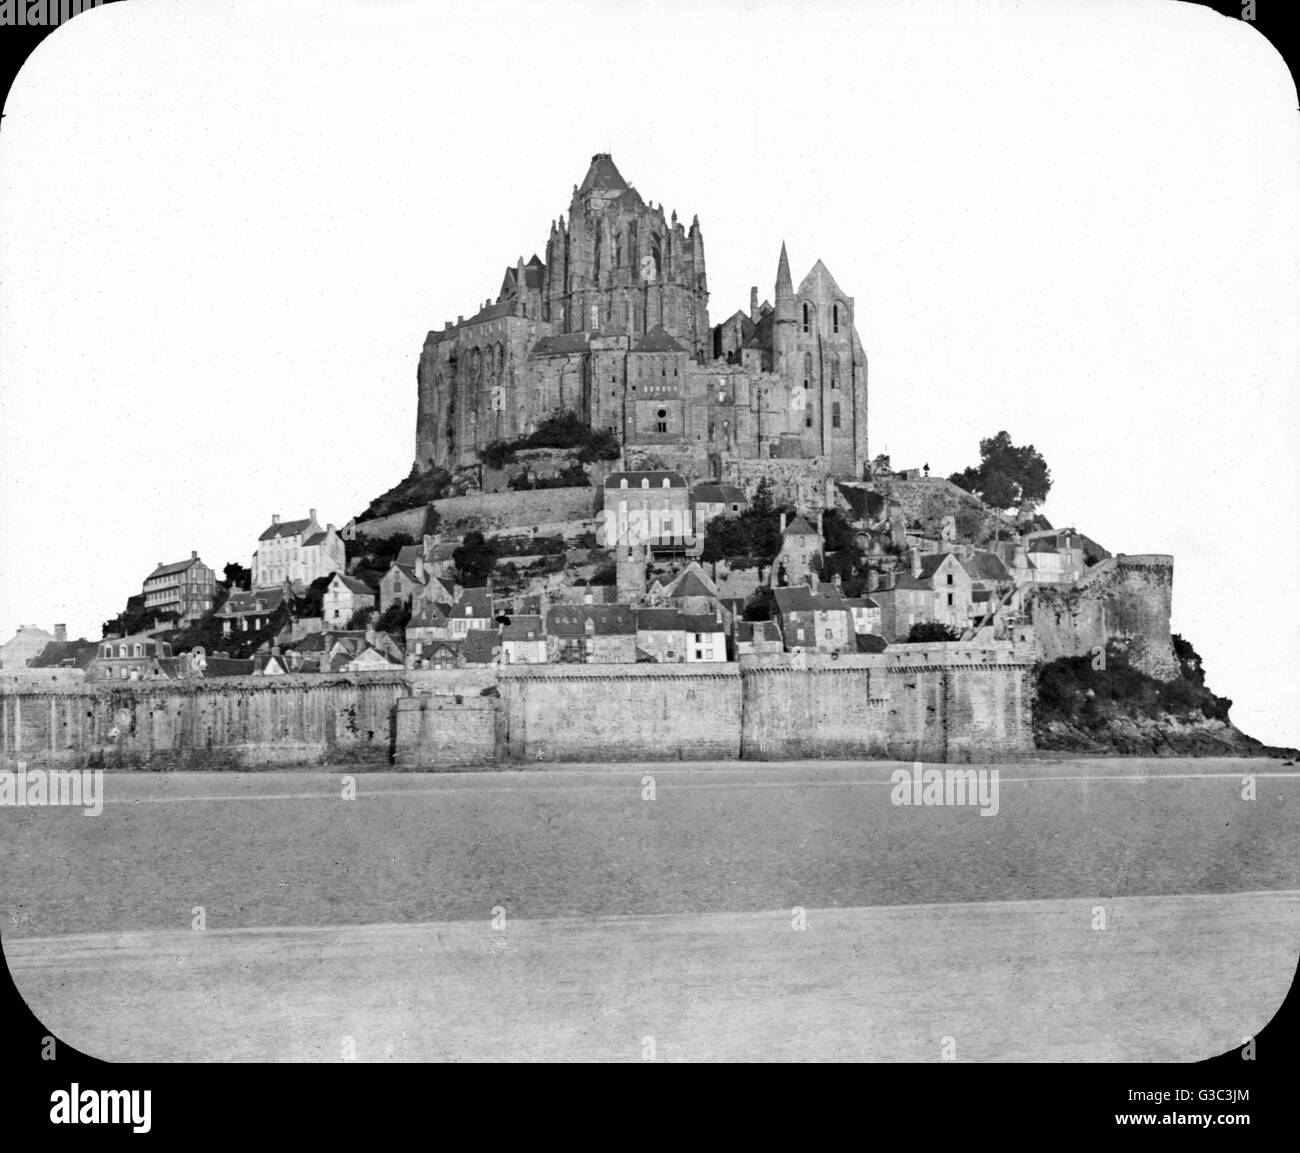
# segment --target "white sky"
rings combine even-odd
[[[1250,25],[1177,3],[684,3],[134,2],[86,12],[47,38],[15,80],[0,141],[0,638],[24,621],[94,637],[158,560],[248,561],[271,512],[343,522],[408,472],[413,450],[417,359],[426,332],[496,296],[505,265],[538,252],[594,152],[607,150],[643,195],[703,225],[715,323],[748,303],[751,283],[770,299],[782,239],[797,282],[819,256],[855,301],[871,375],[871,450],[946,474],[977,460],[978,440],[1002,428],[1044,452],[1057,482],[1044,512],[1118,551],[1175,553],[1174,627],[1195,643],[1240,727],[1266,741],[1300,740],[1300,616],[1288,575],[1297,569],[1298,212],[1296,88],[1281,57]]]

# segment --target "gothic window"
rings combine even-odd
[[[837,401],[832,403],[832,427],[836,429],[841,428],[841,404]]]
[[[813,362],[811,353],[805,353],[804,362],[803,385],[804,389],[809,389],[813,371]]]
[[[662,262],[662,240],[658,234],[652,234],[651,239],[651,253],[653,261],[656,282],[660,279]]]
[[[833,323],[832,328],[834,333],[839,333],[839,305],[837,303],[833,305],[832,314]]]
[[[802,306],[802,329],[803,333],[810,333],[811,307],[806,301]]]
[[[831,358],[831,388],[836,391],[840,386],[840,360],[838,354],[833,354]]]

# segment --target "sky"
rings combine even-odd
[[[198,554],[214,568],[249,558],[272,513],[344,523],[411,469],[418,358],[425,333],[497,296],[504,267],[539,252],[595,152],[607,151],[638,191],[703,228],[714,324],[748,304],[751,284],[770,300],[782,240],[797,282],[820,257],[854,302],[870,373],[870,451],[945,475],[977,462],[979,440],[1003,429],[1044,453],[1056,481],[1043,512],[1117,552],[1174,554],[1173,625],[1204,657],[1211,689],[1234,700],[1234,722],[1263,741],[1300,743],[1300,621],[1285,573],[1296,571],[1300,346],[1300,162],[1296,86],[1282,58],[1251,25],[1194,5],[1163,2],[809,3],[727,0],[661,3],[133,2],[86,11],[45,39],[14,81],[0,133],[0,638],[27,622],[94,638],[156,564]]]

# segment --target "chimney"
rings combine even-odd
[[[335,525],[331,522],[327,523],[326,530],[329,533],[333,533],[335,530]]]
[[[757,323],[759,318],[758,311],[759,307],[758,300],[758,290],[757,286],[752,286],[750,296],[750,317],[753,322]]]
[[[868,593],[873,593],[879,590],[879,573],[874,569],[869,569],[867,573],[867,582],[866,586]]]
[[[56,642],[66,642],[67,638],[67,633],[66,624],[57,622],[54,626],[54,637]]]
[[[316,519],[317,511],[314,507],[309,510],[309,519],[314,522]]]
[[[280,522],[280,515],[277,513],[272,515],[271,519],[272,525],[278,525]]]
[[[417,581],[422,585],[426,582],[424,558],[421,553],[417,553],[415,561],[414,569]]]
[[[909,551],[910,566],[911,574],[914,579],[919,579],[921,575],[921,561],[919,548],[914,546]]]
[[[835,572],[832,577],[832,584],[838,592],[842,587],[842,581],[840,572]]]
[[[784,534],[786,527],[786,515],[783,510],[780,514],[779,526],[781,534]]]
[[[198,555],[196,550],[192,550],[191,555],[191,560],[198,560]]]
[[[815,572],[810,572],[808,578],[808,582],[810,590],[813,594],[817,594],[819,590],[819,578]]]

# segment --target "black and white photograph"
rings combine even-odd
[[[0,130],[0,926],[7,977],[39,1025],[56,1091],[29,1105],[41,1122],[150,1130],[149,1101],[115,1064],[808,1063],[1150,1066],[1101,1111],[1107,1127],[1246,1128],[1252,1068],[1283,1058],[1260,1037],[1289,995],[1300,957],[1300,625],[1289,576],[1300,568],[1300,150],[1295,79],[1248,3],[962,0],[656,0],[66,2],[0,4],[0,40],[21,24],[51,28],[11,79]],[[1215,1097],[1170,1071],[1230,1054]],[[59,1046],[105,1064],[62,1077]]]

